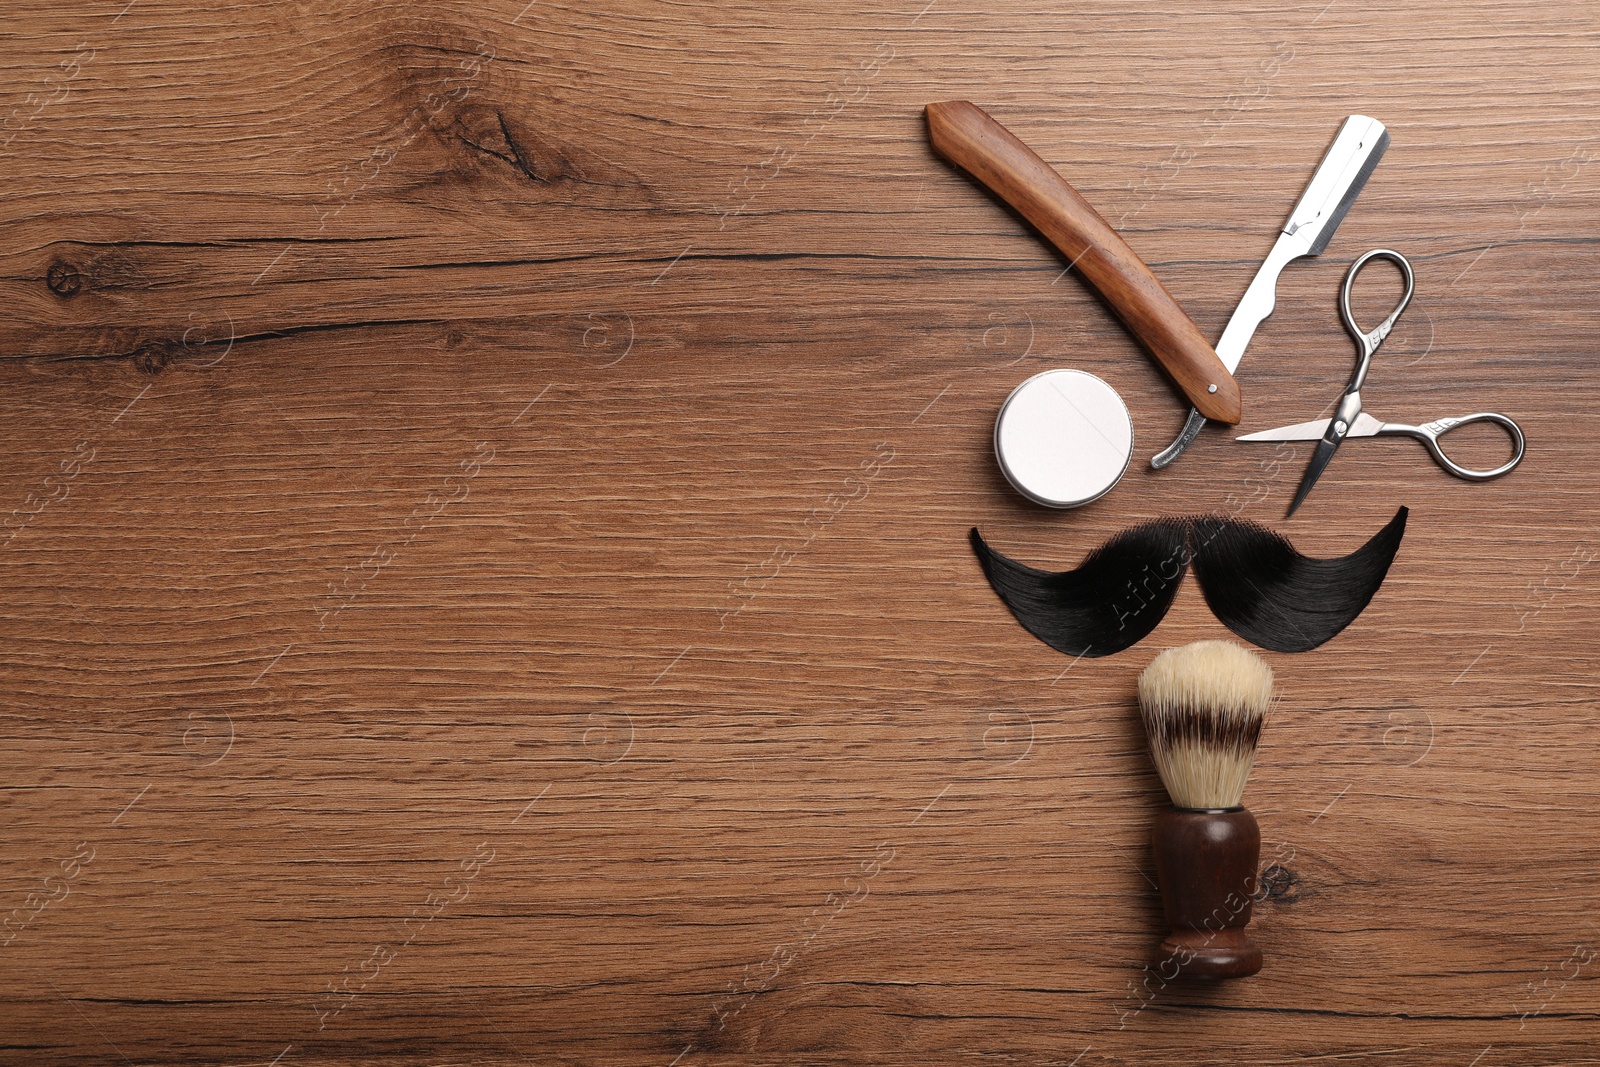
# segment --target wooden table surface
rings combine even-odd
[[[1600,18],[1591,4],[1469,0],[1046,4],[501,0],[367,3],[11,0],[0,20],[0,229],[4,692],[0,751],[0,1061],[23,1064],[1237,1064],[1567,1064],[1600,1062],[1600,792],[1595,695],[1600,242]],[[1058,570],[1135,520],[1216,510],[1273,525],[1310,555],[1343,555],[1406,504],[1413,517],[1387,585],[1353,627],[1314,653],[1270,656],[1282,693],[1246,797],[1263,826],[1264,893],[1253,928],[1269,959],[1258,978],[1207,988],[1164,982],[1146,967],[1160,931],[1147,831],[1163,800],[1131,704],[1135,676],[1160,648],[1225,635],[1190,582],[1155,635],[1117,657],[1072,662],[1022,632],[984,583],[964,537],[973,524],[1009,555]],[[927,146],[921,106],[952,97],[975,100],[1035,147],[1122,231],[1214,338],[1344,116],[1383,119],[1394,144],[1324,256],[1292,265],[1239,373],[1248,430],[1314,417],[1338,393],[1354,359],[1334,306],[1343,269],[1366,248],[1397,247],[1416,264],[1418,297],[1374,365],[1368,408],[1398,421],[1493,408],[1516,416],[1531,442],[1520,470],[1483,486],[1449,478],[1409,441],[1351,443],[1292,522],[1282,515],[1309,450],[1234,445],[1215,428],[1167,472],[1144,465],[1183,421],[1174,392],[1059,256]],[[1025,376],[1061,365],[1091,370],[1123,392],[1137,426],[1134,467],[1112,495],[1080,511],[1046,512],[1008,490],[989,450],[996,408]],[[1492,430],[1463,450],[1494,456]]]

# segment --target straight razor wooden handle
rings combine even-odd
[[[1183,309],[1122,237],[1044,160],[981,109],[966,100],[928,104],[925,110],[933,149],[1013,207],[1061,251],[1172,378],[1193,406],[1209,419],[1233,425],[1242,417],[1237,383]]]

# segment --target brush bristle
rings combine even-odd
[[[1273,678],[1271,668],[1257,655],[1230,641],[1203,641],[1162,652],[1140,675],[1138,689],[1141,711],[1155,765],[1175,806],[1191,809],[1225,809],[1239,806],[1272,696]]]

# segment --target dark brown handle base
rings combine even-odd
[[[1212,939],[1193,931],[1175,932],[1161,942],[1159,949],[1161,973],[1175,972],[1176,976],[1208,980],[1248,977],[1259,972],[1263,965],[1263,953],[1243,931],[1225,931]]]
[[[1159,815],[1151,834],[1165,917],[1172,931],[1161,943],[1162,974],[1174,969],[1178,977],[1217,979],[1245,977],[1261,971],[1264,957],[1244,930],[1251,918],[1260,846],[1259,826],[1249,811],[1197,812],[1173,808]]]

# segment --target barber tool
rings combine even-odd
[[[936,151],[1018,211],[1065,255],[1168,374],[1194,407],[1207,418],[1234,424],[1240,419],[1240,397],[1231,374],[1182,308],[1127,243],[1054,169],[998,122],[969,101],[952,101],[926,105],[930,140]]]
[[[1037,373],[1016,388],[999,411],[994,430],[994,448],[1003,474],[1018,492],[1041,505],[1068,509],[1095,501],[1111,489],[1124,474],[1132,454],[1133,430],[1128,410],[1116,390],[1099,378],[1086,372],[1063,369]]]
[[[1508,473],[1520,463],[1525,453],[1525,438],[1517,422],[1500,413],[1484,412],[1439,418],[1421,425],[1384,423],[1364,412],[1361,391],[1374,355],[1411,299],[1415,288],[1412,267],[1402,254],[1388,249],[1373,249],[1354,262],[1345,276],[1339,299],[1340,315],[1347,330],[1355,340],[1360,359],[1332,417],[1241,436],[1239,442],[1319,440],[1312,457],[1286,515],[1292,516],[1316,483],[1344,439],[1398,434],[1420,439],[1439,465],[1457,477],[1474,481],[1490,480]],[[1351,308],[1352,283],[1367,263],[1379,258],[1389,260],[1399,267],[1404,279],[1404,292],[1396,308],[1371,332],[1363,332],[1356,323]],[[1485,470],[1467,468],[1449,459],[1440,444],[1440,438],[1453,429],[1475,422],[1491,422],[1506,430],[1514,450],[1511,459],[1497,467]]]
[[[1276,283],[1283,268],[1297,258],[1321,254],[1390,144],[1384,124],[1366,116],[1354,115],[1347,118],[1288,218],[1278,238],[1229,320],[1215,351],[1230,372],[1235,371],[1258,325],[1274,311]],[[1178,439],[1151,460],[1152,468],[1163,468],[1171,463],[1192,443],[1209,417],[1200,407],[1192,411]]]
[[[1053,648],[1070,656],[1096,658],[1124,651],[1151,633],[1169,610],[1191,560],[1208,607],[1229,630],[1257,646],[1279,652],[1307,652],[1336,636],[1364,611],[1384,581],[1402,542],[1409,511],[1401,507],[1391,521],[1356,551],[1334,560],[1302,556],[1284,537],[1254,523],[1216,516],[1166,518],[1128,528],[1093,551],[1073,571],[1051,572],[1030,567],[995,551],[974,528],[969,539],[990,586],[1025,630]]]
[[[1178,976],[1207,979],[1239,978],[1258,973],[1263,965],[1262,952],[1244,931],[1251,918],[1260,843],[1259,824],[1240,803],[1273,693],[1273,671],[1259,656],[1229,641],[1201,641],[1161,653],[1138,678],[1139,705],[1153,761],[1174,806],[1157,817],[1151,836],[1165,919],[1171,929],[1159,945],[1163,977],[1170,966]]]

